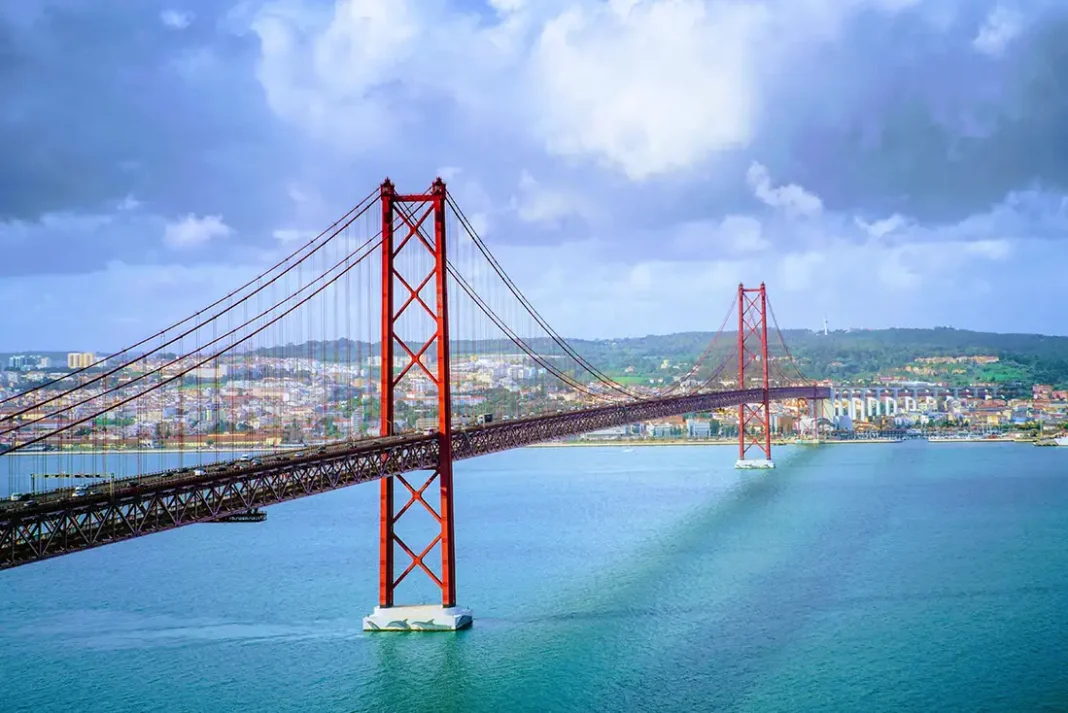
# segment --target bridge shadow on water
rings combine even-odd
[[[951,581],[925,589],[881,588],[870,581],[858,589],[851,586],[853,574],[870,566],[880,538],[901,525],[898,515],[909,507],[909,494],[892,487],[872,489],[840,474],[819,450],[795,451],[774,473],[742,474],[733,486],[617,566],[562,585],[562,594],[537,615],[478,620],[472,632],[416,647],[402,640],[382,641],[377,651],[382,665],[399,672],[421,670],[441,693],[434,706],[401,695],[389,698],[394,710],[624,711],[731,710],[748,707],[764,683],[800,645],[810,628],[876,611],[893,611],[894,605],[948,609],[972,600],[1066,595],[1068,586],[1035,583],[1012,587],[954,585]],[[879,467],[892,471],[921,466],[927,452],[899,448],[884,450]],[[775,706],[785,710],[790,703],[781,699]],[[498,637],[496,646],[489,645],[488,634]]]
[[[726,618],[720,614],[732,604],[712,606],[694,601],[685,591],[694,582],[703,583],[707,558],[715,559],[720,542],[734,538],[768,518],[768,511],[777,508],[799,487],[792,478],[818,462],[819,455],[807,449],[797,453],[775,472],[740,472],[737,483],[625,561],[624,565],[592,574],[587,580],[561,584],[562,594],[537,615],[500,618],[477,618],[474,630],[413,646],[412,636],[374,642],[377,658],[386,680],[369,683],[378,701],[389,701],[389,710],[594,710],[656,710],[709,709],[707,697],[699,707],[662,707],[671,697],[661,687],[682,676],[693,680],[712,675],[709,685],[690,686],[697,695],[715,684],[722,704],[736,697],[747,681],[722,675],[724,661],[739,654],[734,648],[752,639],[755,624],[766,631],[764,638],[771,647],[801,623],[788,618],[758,619],[750,606],[742,617]],[[695,632],[718,643],[713,655],[687,661],[688,636]],[[647,692],[629,687],[672,657],[677,661]],[[418,700],[398,672],[419,672],[421,691],[436,690],[434,704]],[[767,592],[776,609],[800,611],[787,592]],[[499,636],[507,628],[507,653],[482,641],[482,629]],[[763,585],[756,581],[745,594],[759,591]],[[703,644],[694,651],[707,651]]]
[[[678,630],[673,646],[664,650],[650,673],[654,679],[669,680],[684,672],[691,685],[671,688],[651,701],[642,692],[640,706],[650,710],[730,710],[745,705],[747,697],[764,677],[775,672],[778,663],[803,634],[808,624],[828,616],[844,616],[851,610],[866,610],[870,605],[922,601],[939,602],[1005,595],[1005,590],[989,589],[918,593],[874,593],[851,597],[844,592],[850,574],[871,550],[874,542],[890,528],[897,500],[872,496],[871,492],[859,498],[836,482],[831,488],[807,481],[799,487],[812,488],[830,497],[845,497],[840,502],[828,502],[823,519],[815,518],[816,527],[808,532],[798,530],[799,539],[789,553],[761,570],[714,608],[694,607],[678,614],[691,624]],[[894,448],[882,467],[916,466],[917,452]],[[1047,587],[1015,588],[1012,594],[1049,593]],[[798,469],[819,466],[808,460],[797,463]],[[794,704],[779,700],[777,709],[794,709]],[[800,496],[798,487],[790,495]]]
[[[621,550],[615,564],[563,581],[537,614],[476,618],[475,628],[459,635],[376,637],[372,643],[378,674],[360,686],[379,709],[395,711],[559,711],[810,710],[829,694],[867,711],[921,709],[938,686],[924,680],[944,672],[965,654],[953,652],[955,629],[999,626],[998,610],[1013,601],[1057,602],[1068,598],[1068,580],[988,577],[940,569],[948,560],[925,554],[930,546],[959,546],[956,539],[929,541],[909,535],[912,519],[955,503],[960,496],[947,488],[947,478],[929,478],[941,450],[897,446],[878,450],[801,449],[790,452],[774,473],[738,473],[727,490],[701,490],[694,508],[642,544]],[[954,620],[955,612],[986,612],[988,620]],[[929,660],[930,670],[914,671],[909,664]],[[1007,493],[1027,491],[1009,481]],[[924,535],[944,536],[944,530],[924,530]],[[980,494],[981,507],[989,507],[990,496]],[[1056,607],[1038,604],[1039,615]]]

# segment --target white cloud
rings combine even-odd
[[[275,239],[284,244],[293,243],[300,241],[309,241],[319,233],[313,231],[296,229],[276,229],[272,234]]]
[[[776,208],[780,208],[789,215],[810,217],[819,215],[822,211],[823,207],[821,199],[817,196],[808,192],[796,184],[790,184],[777,187],[773,187],[767,170],[761,163],[753,162],[748,170],[746,176],[747,182],[756,197],[767,205]]]
[[[216,238],[227,237],[233,233],[232,228],[224,223],[220,215],[209,215],[199,218],[191,213],[177,222],[168,223],[164,229],[164,243],[169,247],[176,250],[183,250],[201,246]]]
[[[340,0],[329,16],[321,8],[299,2],[277,2],[266,5],[253,19],[251,27],[260,40],[261,57],[257,72],[269,105],[277,114],[304,127],[313,135],[350,150],[359,150],[386,140],[395,127],[399,114],[391,114],[391,105],[372,91],[393,78],[402,76],[410,66],[408,61],[425,51],[415,42],[422,29],[419,16],[409,0]]]
[[[194,18],[193,13],[180,11],[172,9],[168,9],[161,12],[160,18],[164,25],[173,29],[180,30],[188,28]]]
[[[770,228],[751,216],[731,216],[729,220],[690,223],[676,235],[677,259],[646,258],[631,262],[620,256],[611,243],[592,239],[555,246],[533,245],[493,246],[503,266],[551,324],[565,334],[580,336],[616,336],[716,328],[739,282],[758,284],[765,280],[780,323],[785,328],[818,323],[825,311],[839,324],[864,326],[925,325],[944,324],[955,311],[967,306],[978,288],[975,277],[1014,255],[1002,241],[950,239],[954,226],[933,233],[930,241],[890,244],[855,227],[851,234],[828,238],[822,245],[792,248],[794,225],[777,221],[774,229],[785,238],[781,249],[735,252],[717,240],[722,224],[750,227],[751,221],[763,234]],[[1013,273],[1013,279],[1028,279],[1022,274]]]
[[[629,283],[631,288],[637,291],[648,292],[653,285],[653,277],[652,268],[649,263],[640,263],[635,265],[630,269],[629,276]]]
[[[22,309],[8,314],[7,321],[20,334],[28,333],[35,322],[47,321],[60,326],[53,335],[45,334],[46,348],[99,350],[105,352],[133,342],[168,324],[191,314],[257,274],[261,268],[249,265],[202,264],[194,266],[166,264],[132,264],[120,261],[113,261],[98,269],[80,274],[41,275],[14,277],[0,281],[0,300],[11,300],[36,285],[40,294],[65,296],[78,295],[78,299],[48,299],[25,301]],[[7,348],[26,348],[16,340],[6,342]]]
[[[652,333],[664,333],[686,329],[716,328],[741,277],[759,282],[759,270],[754,262],[716,257],[710,250],[689,261],[650,259],[629,263],[621,259],[609,243],[592,239],[556,245],[520,245],[502,246],[495,251],[503,267],[551,325],[564,335],[605,337]]]
[[[992,269],[997,269],[996,290],[1001,295],[1025,288],[1037,290],[1034,299],[1052,302],[1059,298],[1058,266],[1068,259],[1068,246],[1023,235],[1011,242],[998,236],[999,227],[977,217],[966,221],[972,239],[961,238],[960,224],[926,229],[906,221],[893,245],[867,232],[849,216],[829,214],[816,219],[796,220],[738,215],[688,224],[677,234],[691,243],[684,251],[661,234],[641,237],[662,240],[666,247],[636,260],[621,252],[616,241],[590,239],[554,244],[490,244],[508,273],[550,323],[566,336],[605,337],[717,328],[739,282],[756,284],[765,279],[781,326],[817,326],[825,312],[835,324],[865,326],[935,325],[954,321],[953,315],[974,315],[974,303]],[[65,338],[88,349],[105,348],[150,333],[162,323],[185,316],[277,261],[311,232],[288,228],[277,230],[268,250],[242,250],[239,258],[246,264],[150,265],[112,264],[93,273],[12,278],[0,282],[0,299],[15,300],[29,288],[41,294],[87,296],[68,310],[56,300],[34,302],[8,320],[16,335],[47,318]],[[9,245],[21,235],[25,244],[39,244],[61,227],[78,234],[90,229],[102,234],[115,230],[115,220],[104,216],[65,216],[30,226],[0,226],[0,242]],[[1011,313],[969,326],[1042,330],[1042,315],[1028,315],[1029,322],[1016,322],[1021,316]],[[115,315],[105,338],[84,326],[101,324],[90,319],[93,313]],[[823,243],[803,245],[799,233],[811,229],[825,236]],[[142,234],[146,226],[163,227],[157,216],[148,216],[134,227]],[[774,235],[779,249],[748,249]],[[988,310],[1011,309],[1012,301],[992,299]],[[748,236],[729,242],[729,236]]]
[[[27,246],[49,240],[54,241],[58,238],[68,239],[72,238],[91,239],[110,229],[114,229],[116,216],[105,214],[98,214],[63,212],[43,214],[36,222],[28,222],[19,220],[0,222],[0,244],[6,247]]]
[[[566,190],[554,189],[540,183],[525,169],[520,176],[517,195],[512,197],[511,206],[521,221],[529,223],[537,223],[550,226],[556,226],[565,218],[575,215],[582,216],[589,215],[589,210],[582,199],[577,195]]]
[[[138,200],[131,195],[128,195],[118,203],[117,208],[120,211],[132,211],[136,210],[142,206],[142,202]]]
[[[1011,245],[1008,240],[1001,239],[991,240],[981,240],[968,243],[965,247],[966,252],[972,255],[978,256],[992,260],[999,261],[1006,259],[1011,253]]]
[[[1019,12],[1003,5],[998,3],[989,13],[972,42],[974,48],[981,53],[993,56],[998,56],[1002,54],[1009,43],[1013,41],[1020,33],[1022,29],[1022,18]]]
[[[453,199],[460,206],[475,232],[482,237],[488,236],[494,226],[494,217],[510,209],[499,209],[494,206],[494,202],[480,182],[466,174],[461,168],[453,166],[443,166],[438,168],[435,174],[446,182],[447,191]],[[456,234],[459,242],[471,242],[464,230],[457,225]]]
[[[820,288],[838,292],[844,297],[856,299],[858,305],[869,304],[882,289],[890,296],[907,292],[930,296],[950,292],[963,287],[979,263],[1004,261],[1012,251],[1005,240],[976,240],[946,239],[943,235],[951,235],[954,228],[950,226],[943,230],[934,230],[931,240],[920,242],[915,240],[887,246],[878,236],[870,236],[864,243],[839,238],[817,250],[787,253],[780,260],[778,275],[785,288],[791,290]]]
[[[260,41],[258,76],[273,111],[344,150],[359,152],[383,146],[437,101],[451,101],[470,127],[489,126],[518,135],[556,155],[596,161],[636,181],[692,169],[724,150],[747,145],[760,118],[764,89],[804,46],[835,39],[848,15],[863,6],[894,13],[912,5],[915,0],[670,0],[592,0],[492,1],[496,16],[488,18],[440,3],[419,3],[412,0],[337,0],[332,13],[307,0],[278,0],[257,10],[249,25]]]
[[[755,43],[769,15],[764,4],[708,3],[691,0],[661,3],[618,1],[596,5],[582,4],[546,22],[539,35],[528,66],[533,102],[539,108],[536,127],[553,153],[595,156],[635,180],[692,166],[717,151],[746,145],[752,136],[757,104]]]
[[[764,250],[770,247],[769,241],[763,236],[763,226],[759,221],[747,216],[729,215],[724,218],[719,227],[719,234],[725,238],[732,249],[736,252],[754,252]]]
[[[527,0],[488,0],[490,6],[496,10],[499,15],[505,16],[522,10],[526,8],[528,3]]]
[[[874,274],[880,284],[875,289],[884,289],[897,292],[918,289],[922,283],[922,278],[916,266],[911,265],[900,251],[888,251],[880,255],[879,260],[873,264]]]
[[[798,291],[811,288],[818,279],[819,272],[826,268],[827,256],[821,252],[814,252],[790,253],[783,256],[776,271],[779,283],[776,287],[788,291]]]
[[[340,152],[371,148],[393,155],[399,133],[410,125],[421,127],[407,136],[413,154],[433,144],[434,152],[420,155],[422,168],[460,161],[461,148],[476,162],[440,170],[480,234],[496,231],[488,242],[552,322],[567,333],[612,335],[709,327],[702,307],[727,304],[738,282],[767,280],[772,294],[792,293],[777,300],[787,320],[818,319],[831,301],[869,321],[925,319],[930,312],[908,311],[909,298],[933,310],[939,299],[963,298],[976,273],[1023,270],[1027,234],[999,224],[994,231],[974,222],[940,230],[896,214],[871,223],[833,210],[799,184],[777,185],[762,164],[753,163],[744,177],[755,196],[770,208],[751,215],[717,215],[674,226],[661,221],[679,209],[704,210],[690,176],[716,174],[718,152],[747,144],[766,113],[768,76],[797,80],[788,59],[813,42],[834,41],[849,13],[862,6],[888,12],[907,10],[923,0],[543,0],[488,0],[491,15],[479,18],[465,3],[409,0],[268,0],[248,5],[262,54],[257,73],[273,111]],[[166,227],[159,215],[143,235],[161,235],[173,250],[208,244],[233,232],[219,216],[189,216]],[[315,192],[314,174],[302,174],[282,202],[295,213],[279,226],[325,226],[337,211]],[[623,196],[654,195],[658,213],[644,218],[662,229],[636,229],[628,221],[642,206],[596,211],[600,166],[617,173],[606,182]],[[524,247],[495,240],[516,228],[545,236],[544,225],[563,226],[553,237],[567,243]],[[513,172],[526,165],[515,191],[510,180],[492,184],[478,159],[489,154]],[[280,227],[261,249],[285,251],[312,233]],[[425,131],[426,118],[461,125],[461,138]],[[622,216],[618,223],[596,226],[604,242],[588,239],[586,221]],[[501,152],[498,134],[467,144],[486,126],[506,137],[509,152]],[[160,269],[143,273],[153,280],[185,275]],[[634,189],[625,182],[679,177]],[[568,189],[594,185],[592,195]]]
[[[887,218],[869,223],[860,218],[855,219],[856,224],[871,236],[875,238],[881,238],[894,232],[908,225],[908,220],[903,216],[899,214],[895,214]]]
[[[459,167],[451,166],[442,166],[435,174],[447,183],[453,180],[453,178],[458,177],[462,171]]]
[[[674,236],[671,242],[677,254],[702,256],[710,254],[719,254],[725,251],[735,255],[762,251],[770,247],[770,242],[765,238],[761,221],[751,216],[739,215],[727,215],[721,220],[694,221],[679,225],[674,230]],[[651,235],[649,240],[654,241],[658,239],[658,235]]]

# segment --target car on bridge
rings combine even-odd
[[[37,501],[32,493],[12,493],[7,500],[9,500],[8,507],[19,506],[25,508],[37,505]]]

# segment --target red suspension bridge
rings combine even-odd
[[[438,178],[425,194],[399,194],[389,180],[326,230],[218,301],[120,351],[0,400],[0,440],[13,489],[29,475],[33,488],[0,504],[0,568],[7,568],[196,523],[258,518],[262,507],[377,479],[380,490],[379,607],[364,623],[368,629],[459,628],[470,622],[470,612],[457,607],[453,499],[454,461],[610,427],[736,408],[740,467],[771,467],[771,402],[786,400],[801,410],[830,393],[805,379],[781,337],[764,287],[740,288],[716,335],[687,371],[672,378],[623,383],[595,365],[550,326],[505,271]],[[421,575],[441,606],[399,607],[395,600],[399,585]],[[83,483],[37,493],[37,482]],[[734,341],[723,332],[736,308],[738,330]],[[405,522],[422,517],[423,527],[405,530]],[[769,314],[776,343],[769,345]]]

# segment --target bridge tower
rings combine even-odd
[[[769,372],[767,326],[767,304],[765,283],[761,283],[759,288],[746,288],[743,284],[739,284],[737,301],[739,309],[738,320],[738,389],[753,389],[755,397],[753,401],[739,405],[739,457],[735,468],[774,468],[771,456],[771,433],[769,399]],[[751,448],[762,452],[763,458],[746,458]]]
[[[382,234],[382,270],[381,395],[380,434],[384,438],[395,434],[395,393],[402,379],[411,372],[420,372],[437,388],[437,465],[421,484],[400,473],[380,480],[380,543],[379,602],[373,613],[363,620],[364,631],[456,630],[472,624],[471,611],[456,605],[449,340],[447,298],[446,225],[447,196],[445,183],[438,177],[427,194],[398,194],[388,178],[381,186]],[[399,606],[393,599],[397,586],[418,569],[440,590],[441,604]],[[422,508],[429,513],[434,524],[430,540],[424,547],[412,548],[397,532],[398,521]],[[437,547],[441,563],[438,571],[424,560]],[[395,560],[399,550],[409,561],[398,576]],[[401,485],[407,500],[398,509],[395,494],[396,483]],[[437,507],[426,499],[437,483]],[[400,228],[401,239],[396,241],[395,228]],[[430,218],[432,232],[423,226]]]

